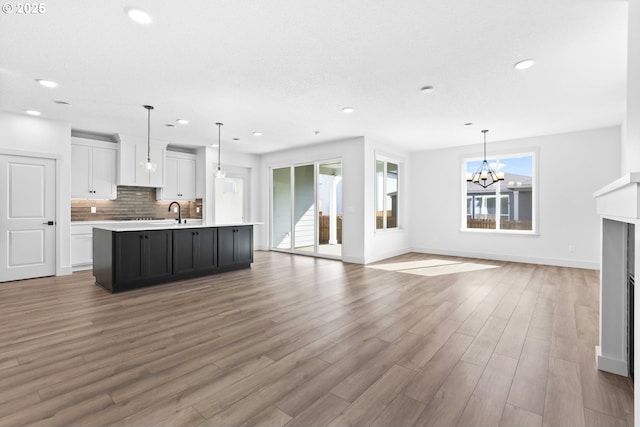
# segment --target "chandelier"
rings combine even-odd
[[[486,188],[496,183],[504,180],[504,172],[495,172],[489,165],[486,158],[486,135],[489,130],[482,130],[484,137],[484,154],[483,161],[479,169],[474,173],[466,173],[466,181],[475,183],[479,185],[484,188]]]

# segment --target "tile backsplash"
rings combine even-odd
[[[156,201],[156,188],[128,186],[117,186],[117,200],[71,200],[71,221],[123,220],[140,218],[167,219],[176,219],[179,214],[167,211],[171,201]],[[202,198],[195,201],[179,201],[183,218],[202,219]],[[96,207],[96,213],[91,213],[91,207]]]

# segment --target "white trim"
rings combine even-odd
[[[373,213],[374,223],[374,234],[381,232],[385,233],[388,231],[399,230],[404,222],[404,217],[401,221],[401,214],[404,211],[400,207],[402,180],[404,165],[404,160],[400,160],[383,154],[376,150],[374,150],[374,166],[373,170],[374,174],[374,195],[373,199],[374,209]],[[387,226],[387,216],[384,214],[389,210],[386,205],[387,183],[387,163],[392,163],[396,165],[398,169],[397,176],[397,188],[396,192],[397,196],[397,200],[396,204],[398,210],[396,218],[397,226],[389,229]],[[382,219],[383,221],[382,228],[377,228],[377,205],[378,187],[377,164],[378,161],[383,162],[383,177],[382,181],[383,204],[382,208],[383,215]]]
[[[376,255],[372,257],[368,257],[364,260],[363,264],[368,264],[394,257],[410,253],[412,252],[409,248],[402,249],[391,251]]]
[[[564,259],[511,255],[495,254],[484,252],[468,252],[462,251],[412,247],[408,252],[412,252],[439,255],[492,260],[523,263],[566,267],[586,269],[599,270],[600,266],[599,262]]]
[[[512,230],[505,230],[501,229],[491,230],[485,229],[489,233],[502,233],[506,232],[511,234],[525,234],[540,235],[539,218],[539,186],[539,167],[540,147],[524,147],[520,150],[499,150],[495,152],[487,153],[487,159],[492,158],[497,161],[510,157],[522,157],[531,155],[532,159],[532,230],[521,230],[527,233],[510,233]],[[474,231],[477,229],[467,229],[467,210],[466,199],[467,195],[466,188],[467,181],[464,178],[466,174],[466,162],[482,160],[482,157],[477,157],[476,155],[462,154],[459,158],[461,172],[460,175],[461,179],[460,192],[458,199],[460,200],[460,217],[461,231]],[[499,204],[496,201],[496,212],[499,208]]]
[[[601,346],[595,346],[596,362],[597,369],[626,377],[628,376],[628,366],[626,361],[605,356],[601,354]]]
[[[625,175],[602,188],[594,192],[593,196],[596,198],[606,194],[617,190],[628,185],[633,184],[640,184],[640,172],[636,172],[634,173],[630,173]]]

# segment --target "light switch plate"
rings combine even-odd
[[[96,208],[97,207],[93,206],[90,208],[90,212],[94,214],[96,213]]]

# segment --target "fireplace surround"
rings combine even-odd
[[[639,265],[638,252],[634,249],[640,243],[636,225],[640,223],[640,173],[630,173],[608,185],[595,193],[597,212],[601,219],[601,275],[600,298],[600,345],[596,347],[596,361],[598,369],[628,377],[636,364],[634,360],[633,343],[639,338],[635,335],[637,318],[634,311],[630,317],[628,309],[638,307],[635,292],[629,292],[629,278],[635,276],[635,265]],[[629,324],[631,318],[635,324]],[[634,300],[630,301],[631,296]]]

